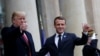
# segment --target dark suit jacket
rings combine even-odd
[[[35,52],[34,44],[32,38],[31,34],[29,32],[25,31],[24,31],[21,33],[19,28],[16,28],[13,26],[9,27],[6,27],[2,29],[1,33],[4,44],[4,56],[25,56],[26,55],[27,56],[29,49],[22,37],[22,34],[25,33],[26,33],[27,36],[29,41],[29,46],[32,53],[32,56],[35,56],[36,55]]]
[[[89,44],[91,45],[85,45],[83,48],[83,56],[96,56],[100,55],[100,50],[98,49],[97,48],[97,39],[96,39],[92,40],[93,41]]]
[[[86,43],[87,41],[87,37],[88,39],[87,35],[83,34],[82,38],[78,38],[75,34],[71,33],[64,33],[62,41],[62,42],[61,48],[62,47],[59,52],[58,49],[55,44],[55,34],[46,40],[46,41],[42,49],[39,51],[38,56],[44,56],[48,51],[50,54],[50,56],[75,56],[73,55],[74,51],[73,52],[75,45],[81,45]]]

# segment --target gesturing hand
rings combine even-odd
[[[88,24],[84,24],[83,27],[83,32],[88,32],[92,30],[93,30]]]

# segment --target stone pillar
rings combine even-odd
[[[93,11],[94,17],[94,22],[95,30],[97,34],[97,39],[100,40],[100,13],[99,14],[100,10],[100,0],[92,0]],[[98,40],[98,49],[99,47],[100,49],[100,44],[99,46],[100,42]]]
[[[83,23],[87,23],[87,20],[85,8],[84,0],[59,0],[60,8],[62,15],[63,16],[66,18],[67,23],[66,27],[67,25],[66,31],[69,32],[76,33],[76,35],[81,37],[82,29],[82,25]],[[77,46],[74,51],[74,55],[77,56],[82,56],[82,49],[81,51],[82,47],[81,46]]]
[[[38,51],[41,47],[40,39],[39,28],[37,15],[36,4],[35,0],[8,0],[10,1],[6,0],[5,1],[5,8],[6,14],[5,12],[6,16],[6,23],[5,21],[6,25],[7,26],[11,25],[11,15],[13,12],[14,11],[25,11],[27,15],[26,14],[26,19],[28,23],[28,31],[32,33],[30,34],[32,34],[35,45],[36,51]]]
[[[47,38],[49,36],[50,36],[55,33],[54,25],[53,22],[55,17],[60,15],[59,7],[59,3],[58,0],[43,0],[42,3],[42,8],[43,12],[42,10],[43,16],[43,24],[46,26],[44,26],[46,33]]]
[[[85,5],[86,11],[87,20],[90,26],[94,29],[94,19],[93,21],[94,17],[93,12],[92,0],[83,0],[85,1]]]

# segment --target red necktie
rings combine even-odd
[[[25,41],[28,46],[29,50],[29,56],[31,56],[31,52],[29,44],[28,39],[25,33],[23,35],[24,42]]]
[[[27,45],[29,45],[28,40],[28,39],[25,33],[23,34],[23,38]]]

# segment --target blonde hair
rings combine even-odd
[[[11,16],[12,20],[13,20],[15,16],[20,15],[24,15],[25,17],[26,13],[23,11],[14,11],[12,14],[12,18]]]

